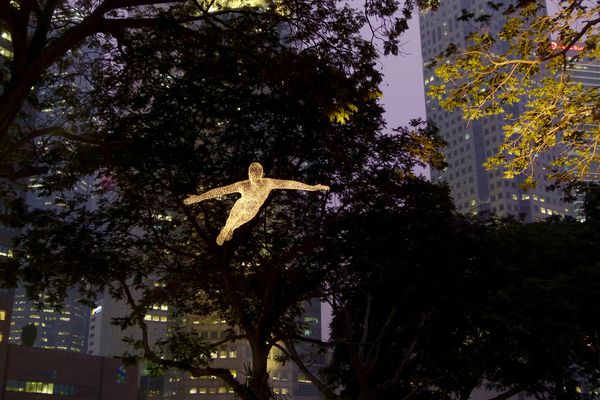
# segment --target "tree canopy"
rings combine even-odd
[[[466,121],[498,114],[504,115],[507,121],[504,131],[504,140],[498,148],[498,153],[487,160],[486,168],[503,167],[507,179],[524,172],[529,186],[536,184],[535,173],[546,175],[557,181],[588,180],[598,178],[600,127],[599,120],[600,89],[594,81],[599,69],[600,8],[597,3],[579,0],[568,0],[555,2],[557,9],[547,14],[543,1],[488,2],[487,7],[480,10],[465,10],[459,19],[473,27],[464,48],[453,43],[432,62],[442,83],[432,86],[429,94],[439,100],[442,106],[449,109],[460,108]],[[497,34],[490,26],[500,24],[502,28]],[[521,111],[515,113],[513,105],[522,103]],[[543,154],[550,154],[550,160],[544,160]],[[585,74],[589,74],[589,80],[585,82]]]
[[[36,159],[48,172],[36,179],[35,193],[53,198],[55,209],[28,209],[18,197],[9,204],[12,211],[3,222],[24,228],[24,234],[16,240],[15,258],[6,260],[4,273],[24,279],[32,296],[44,294],[46,300],[59,302],[70,286],[77,286],[88,300],[105,290],[131,305],[131,315],[118,321],[123,327],[138,325],[144,333],[148,327],[143,317],[153,304],[168,304],[180,322],[186,315],[207,316],[218,314],[235,332],[219,344],[246,340],[252,351],[252,365],[246,380],[234,377],[228,369],[210,367],[210,354],[217,344],[202,339],[194,329],[174,323],[169,337],[154,345],[143,337],[134,343],[140,356],[163,368],[177,368],[198,376],[218,376],[243,399],[267,399],[273,397],[268,382],[267,359],[270,349],[283,342],[291,352],[301,336],[301,302],[320,297],[329,266],[321,262],[324,232],[340,210],[364,208],[389,187],[399,185],[413,175],[413,167],[424,162],[440,162],[435,131],[418,121],[392,135],[383,132],[382,109],[375,94],[381,79],[374,62],[376,55],[369,42],[355,35],[357,26],[348,14],[347,34],[335,39],[339,52],[331,52],[331,43],[323,39],[310,47],[293,47],[286,40],[287,30],[264,16],[250,13],[220,26],[205,24],[196,26],[191,35],[170,27],[150,32],[133,32],[123,37],[110,62],[97,64],[93,70],[91,96],[73,107],[83,115],[93,110],[93,118],[78,127],[92,139],[117,141],[121,145],[99,148],[89,141],[58,141]],[[182,204],[185,196],[246,178],[249,163],[260,161],[270,177],[331,185],[331,198],[318,193],[279,191],[271,195],[257,217],[239,229],[222,248],[214,242],[231,206],[232,199],[206,201],[192,207]],[[93,190],[82,194],[74,189],[82,178],[94,180]],[[330,116],[350,104],[354,107],[342,123]],[[402,201],[386,195],[390,202]]]
[[[600,260],[596,251],[599,241],[597,220],[589,220],[584,224],[568,219],[525,224],[513,220],[485,221],[457,215],[448,204],[448,194],[441,189],[415,182],[403,186],[405,205],[398,210],[382,209],[344,219],[342,233],[330,243],[337,250],[332,259],[344,266],[345,279],[336,281],[339,286],[350,285],[354,290],[341,290],[330,298],[334,314],[331,334],[335,354],[326,372],[328,382],[339,386],[342,399],[408,398],[469,399],[475,388],[490,389],[489,398],[505,399],[522,392],[539,397],[556,399],[590,395],[598,380],[598,287],[597,270]],[[597,204],[597,197],[590,197],[589,203]]]
[[[109,61],[126,36],[133,32],[150,32],[157,29],[171,28],[183,35],[193,36],[198,25],[212,25],[221,29],[234,28],[233,20],[254,16],[260,21],[261,29],[285,29],[291,46],[309,48],[315,45],[327,44],[332,53],[351,53],[354,51],[340,42],[355,36],[362,27],[369,26],[374,39],[383,45],[386,52],[398,53],[400,35],[407,29],[407,22],[417,7],[436,5],[434,0],[408,0],[400,2],[373,0],[366,2],[362,10],[349,7],[332,0],[290,1],[212,1],[180,0],[166,1],[149,0],[63,1],[3,0],[0,4],[0,28],[3,53],[0,69],[0,176],[14,180],[44,172],[36,163],[36,157],[48,148],[48,144],[60,141],[80,141],[103,147],[121,144],[96,137],[92,138],[75,127],[91,116],[72,113],[72,105],[84,100],[89,94],[89,65]]]

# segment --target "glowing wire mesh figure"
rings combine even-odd
[[[188,205],[224,195],[238,192],[242,195],[234,204],[225,225],[221,230],[216,241],[219,246],[232,238],[233,232],[237,228],[251,220],[258,212],[260,208],[268,196],[271,190],[276,189],[290,189],[311,191],[324,190],[329,190],[329,186],[317,184],[318,185],[309,185],[299,182],[291,180],[284,180],[265,178],[262,165],[258,163],[254,162],[249,167],[248,173],[249,179],[213,189],[199,195],[191,195],[184,200],[184,204]]]

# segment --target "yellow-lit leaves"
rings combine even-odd
[[[352,115],[358,111],[358,107],[351,103],[346,103],[348,104],[340,105],[336,106],[333,110],[328,113],[328,115],[330,122],[341,124],[346,124],[350,119]]]

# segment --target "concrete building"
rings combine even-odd
[[[5,344],[6,358],[0,369],[3,373],[0,379],[4,388],[0,395],[1,400],[29,400],[52,397],[79,398],[103,400],[135,400],[137,393],[137,367],[125,367],[121,360],[114,358],[96,357],[77,353],[54,350],[41,349],[33,347]]]
[[[131,337],[137,339],[141,337],[140,330],[134,327],[123,330],[118,326],[112,323],[114,318],[120,318],[128,315],[131,311],[130,307],[124,301],[116,300],[106,294],[96,303],[96,307],[91,311],[90,318],[87,345],[87,354],[108,357],[117,357],[122,355],[127,352],[134,353],[130,346],[122,340],[124,337]],[[168,330],[169,314],[168,305],[155,305],[151,311],[146,315],[146,322],[148,327],[149,343],[155,343],[158,339],[166,337]]]
[[[450,112],[442,109],[436,101],[428,98],[426,102],[426,111],[427,119],[432,121],[439,127],[441,136],[449,143],[444,151],[449,166],[442,171],[432,170],[431,175],[432,181],[444,181],[448,183],[458,211],[465,213],[492,213],[499,216],[514,215],[522,218],[527,222],[543,219],[551,215],[572,215],[573,211],[570,205],[564,203],[560,192],[546,190],[549,184],[541,173],[535,175],[539,182],[536,188],[525,191],[519,188],[522,179],[518,177],[512,180],[504,179],[502,170],[485,170],[482,165],[489,156],[496,154],[498,146],[503,140],[502,126],[507,124],[501,115],[468,122],[463,119],[461,110]],[[471,25],[457,20],[463,9],[478,11],[486,9],[486,0],[452,0],[441,3],[437,11],[420,13],[420,32],[422,57],[425,63],[447,48],[450,43],[454,43],[460,48],[466,45],[465,36],[473,29]],[[437,83],[433,70],[424,68],[423,72],[426,93],[431,85]],[[497,32],[502,28],[502,21],[494,19],[488,29]],[[515,115],[519,114],[521,110],[517,104],[508,111]],[[545,159],[550,160],[551,155],[544,155]]]
[[[135,400],[137,391],[137,368],[125,367],[120,359],[89,356],[76,353],[9,344],[7,340],[10,330],[10,319],[13,302],[13,291],[8,289],[0,289],[0,400],[35,400],[43,398],[80,398],[100,400]]]

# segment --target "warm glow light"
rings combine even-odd
[[[562,50],[567,49],[567,46],[559,44],[559,43],[552,41],[551,44],[551,49],[554,50],[558,49]],[[574,51],[582,51],[585,49],[583,45],[576,44],[572,44],[568,49]]]
[[[216,241],[218,245],[222,245],[226,241],[231,239],[234,230],[254,218],[262,205],[267,198],[271,190],[276,189],[288,189],[312,191],[323,190],[329,190],[328,186],[319,184],[315,185],[310,185],[291,180],[284,180],[265,178],[262,165],[255,162],[250,165],[248,171],[249,179],[241,181],[225,186],[212,189],[200,195],[191,195],[184,200],[184,204],[188,205],[200,202],[209,199],[232,193],[240,193],[241,197],[236,201],[231,210],[225,225],[221,230]]]

